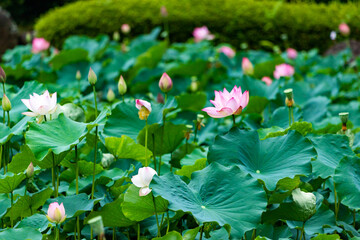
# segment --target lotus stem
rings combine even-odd
[[[202,225],[200,229],[200,238],[198,239],[202,240],[203,233],[204,227],[204,225]]]
[[[94,96],[95,110],[95,118],[97,118],[98,114],[97,102],[96,93],[95,85],[93,85],[93,92]]]
[[[60,235],[59,232],[60,228],[59,230],[59,224],[56,224],[56,236],[55,240],[60,240],[59,235]]]
[[[169,231],[170,223],[169,215],[169,211],[166,212],[167,216],[167,226],[166,235]]]
[[[157,212],[156,207],[155,197],[154,196],[152,192],[153,203],[155,212],[155,215],[157,224],[158,232],[157,236],[160,237],[161,237],[161,235],[159,223]]]
[[[153,146],[153,154],[154,168],[156,172],[157,166],[156,161],[155,146],[155,136],[156,135],[152,134]]]
[[[3,110],[3,124],[5,124],[5,110]],[[3,82],[2,86],[3,84],[3,94],[6,94],[5,87],[5,83]]]
[[[254,240],[256,237],[256,229],[253,229],[253,231],[251,239]]]
[[[294,114],[294,109],[295,108],[291,107],[291,111],[292,123],[295,123]]]
[[[94,197],[95,185],[95,174],[96,166],[97,152],[97,148],[98,132],[98,126],[96,126],[95,131],[95,136],[94,157],[93,174],[92,184],[91,199],[95,198]]]
[[[304,234],[305,221],[304,221],[301,229],[300,240],[301,240]]]
[[[115,227],[113,227],[113,231],[112,238],[114,240],[117,238],[115,238],[116,234]]]
[[[9,112],[11,111],[7,111],[8,123],[8,127],[10,127],[10,122],[11,124],[10,118],[10,116]]]
[[[79,193],[78,181],[79,179],[79,173],[78,158],[78,152],[77,145],[75,145],[75,162],[76,166],[75,167],[76,171],[75,169],[76,177],[76,195],[80,194]]]
[[[161,135],[160,147],[160,151],[162,149],[163,145],[164,136],[165,128],[166,114],[165,116],[163,112],[163,123]],[[161,166],[162,160],[162,156],[160,153],[159,163],[159,167],[157,168],[159,168],[158,172],[158,176],[160,176]]]
[[[55,193],[56,191],[56,187],[55,176],[55,157],[53,151],[52,153],[53,166],[52,169],[52,183]],[[56,192],[55,194],[55,196],[57,196]]]
[[[138,222],[137,227],[137,240],[140,240],[140,225]]]
[[[356,211],[354,208],[353,213],[353,226],[355,230],[356,228]]]
[[[235,127],[236,126],[235,115],[232,115],[233,121],[233,127]]]
[[[291,107],[288,107],[289,111],[289,127],[291,127]]]
[[[165,95],[164,100],[164,104],[166,104],[168,95],[167,93],[163,94]]]
[[[145,165],[147,168],[148,164],[147,152],[148,136],[148,121],[146,117],[145,121],[146,125],[145,126]]]

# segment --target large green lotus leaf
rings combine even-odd
[[[162,126],[158,124],[154,124],[148,127],[148,140],[147,144],[149,150],[153,151],[155,149],[155,155],[161,155],[174,152],[182,142],[185,138],[184,134],[186,130],[186,125],[176,125],[170,122],[166,122],[164,132]],[[143,129],[139,134],[137,139],[140,144],[145,145],[145,141],[146,129]],[[163,136],[163,142],[161,139]]]
[[[273,137],[283,136],[287,134],[290,130],[294,130],[298,132],[302,135],[305,136],[309,133],[313,131],[312,126],[312,124],[307,122],[293,122],[291,126],[286,129],[283,129],[276,126],[274,126],[270,128],[263,129],[259,129],[257,130],[259,134],[260,139],[262,140]]]
[[[360,193],[360,157],[352,157],[346,156],[342,158],[339,164],[336,168],[334,178],[336,190],[341,201],[341,203],[349,207],[349,208],[359,210],[360,208],[360,197],[359,199]]]
[[[145,147],[141,145],[136,143],[134,140],[127,136],[123,135],[121,138],[115,137],[109,137],[105,138],[105,146],[109,151],[110,153],[114,155],[116,159],[133,159],[138,161],[145,165]],[[148,162],[152,155],[151,151],[147,149],[147,154]]]
[[[29,217],[25,218],[17,225],[16,224],[16,228],[22,228],[29,227],[33,229],[35,229],[41,232],[45,231],[48,227],[49,223],[50,225],[49,221],[45,215],[37,213]]]
[[[330,101],[328,98],[321,96],[313,98],[312,98],[306,102],[303,109],[303,113],[304,121],[311,122],[317,122],[323,120],[327,113],[327,108],[330,103]]]
[[[42,209],[46,214],[50,203],[57,202],[60,204],[63,203],[66,212],[67,218],[70,218],[78,216],[85,212],[90,211],[93,209],[94,204],[101,200],[99,199],[89,199],[88,195],[84,193],[81,193],[77,195],[65,196],[60,196],[56,198],[50,199],[48,199],[46,203]]]
[[[228,168],[216,163],[213,163],[204,169],[193,173],[192,179],[188,185],[178,176],[171,173],[159,177],[155,175],[150,185],[155,195],[161,196],[169,201],[169,209],[176,211],[181,210],[185,212],[190,212],[197,220],[201,224],[207,222],[216,222],[222,226],[228,224],[232,227],[231,236],[236,239],[241,238],[245,232],[256,227],[260,220],[262,212],[265,211],[267,203],[266,195],[259,182],[245,173],[235,166]]]
[[[105,49],[109,42],[109,37],[104,35],[100,35],[96,39],[87,37],[88,36],[74,36],[67,38],[65,42],[64,41],[63,49],[65,50],[78,49],[85,50],[89,53],[89,57],[92,59],[96,58],[96,56],[100,55]]]
[[[38,208],[40,208],[50,197],[53,191],[51,188],[48,188],[33,194],[23,196],[18,199],[11,208],[8,212],[6,216],[11,218],[12,219],[16,219],[19,217],[26,217],[30,216],[36,212]]]
[[[236,128],[232,128],[227,134],[216,137],[215,142],[210,148],[208,155],[208,162],[217,162],[224,165],[229,166],[236,164],[246,173],[250,173],[253,178],[260,179],[265,182],[265,186],[270,190],[274,190],[278,181],[286,177],[292,178],[297,175],[307,175],[311,174],[311,159],[316,157],[316,152],[310,141],[295,131],[289,131],[287,135],[278,137],[270,138],[263,140],[259,140],[259,136],[256,130],[246,131]]]
[[[195,59],[197,60],[187,62],[185,63],[168,64],[166,70],[169,76],[175,76],[173,75],[184,76],[197,76],[202,74],[207,70],[208,66],[208,62],[201,59]]]
[[[329,235],[325,234],[319,234],[315,237],[311,239],[314,240],[339,240],[341,239],[339,235],[337,234],[333,234]],[[354,239],[353,237],[352,239]]]
[[[95,211],[91,212],[87,218],[86,217],[85,222],[87,222],[91,219],[98,216],[102,216],[104,226],[107,227],[127,227],[132,225],[136,222],[130,220],[124,216],[124,214],[122,211],[121,204],[123,200],[120,196],[119,198],[103,206],[100,211]]]
[[[6,214],[8,207],[9,209],[11,205],[11,201],[10,198],[6,195],[8,194],[4,194],[0,195],[0,218],[1,218]]]
[[[183,238],[179,232],[173,231],[168,233],[164,236],[162,237],[158,237],[152,239],[154,240],[183,240]]]
[[[86,61],[88,58],[88,53],[86,50],[82,49],[71,49],[69,50],[63,50],[53,57],[50,61],[54,70],[58,70],[62,68],[63,66],[77,62],[84,61]]]
[[[17,187],[26,177],[24,173],[15,174],[11,172],[7,172],[5,175],[1,174],[0,177],[0,193],[10,193],[16,189]]]
[[[145,126],[145,120],[139,120],[138,110],[135,106],[135,102],[122,102],[116,106],[113,110],[111,115],[108,119],[105,125],[104,131],[104,135],[107,136],[121,137],[123,135],[129,136],[135,141],[138,135],[138,134]],[[152,104],[152,111],[149,116],[148,121],[149,125],[156,123],[161,123],[162,119],[162,115],[161,106],[157,104]]]
[[[61,113],[57,119],[40,124],[34,123],[30,124],[30,128],[26,135],[26,142],[34,154],[37,160],[43,160],[48,153],[52,151],[57,154],[70,150],[74,146],[79,143],[82,138],[84,138],[87,132],[86,124],[82,123],[76,122],[66,117]]]
[[[195,111],[199,111],[204,107],[206,103],[207,97],[206,93],[202,92],[197,92],[195,93],[183,93],[176,97],[176,99],[178,103],[179,108],[183,109],[181,110]]]
[[[21,135],[22,133],[25,129],[27,125],[27,122],[32,118],[28,117],[24,117],[10,129],[10,128],[2,123],[0,123],[0,144],[3,144],[10,140],[12,136],[17,135]]]
[[[139,196],[139,192],[140,188],[136,187],[135,185],[131,185],[126,192],[124,196],[124,200],[122,204],[121,203],[122,210],[125,216],[129,219],[135,221],[141,221],[154,215],[155,211],[153,201],[152,193],[145,196]],[[156,206],[157,213],[160,214],[165,213],[168,209],[168,201],[159,196],[155,198]]]
[[[16,122],[18,122],[25,116],[21,113],[28,111],[28,108],[22,103],[21,99],[29,99],[29,95],[34,93],[41,94],[45,91],[45,89],[43,85],[35,81],[26,81],[21,89],[14,95],[8,95],[9,98],[11,102],[12,108],[10,112],[10,117],[11,121]],[[0,112],[2,112],[2,108],[0,105]],[[1,120],[2,118],[2,113],[1,115]]]
[[[244,113],[256,113],[260,114],[263,112],[269,101],[267,98],[258,96],[251,96],[249,100],[249,103],[245,109]]]
[[[0,233],[0,240],[10,240],[8,239],[15,240],[42,240],[42,235],[39,231],[29,227],[26,227],[22,228],[14,229],[10,228],[5,230],[1,232]]]
[[[325,179],[328,177],[333,175],[336,167],[338,166],[339,162],[343,156],[355,156],[354,152],[350,149],[348,137],[342,135],[326,134],[323,135],[312,135],[308,136],[314,146],[316,150],[318,155],[316,160],[312,162],[313,170],[313,174],[322,178]]]

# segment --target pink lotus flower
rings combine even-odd
[[[23,114],[31,117],[35,117],[43,115],[52,114],[56,111],[57,105],[57,95],[56,91],[51,97],[49,93],[47,90],[41,95],[34,93],[32,97],[32,95],[30,95],[30,99],[20,99],[31,112],[25,112],[21,114]]]
[[[347,36],[350,34],[350,27],[345,23],[341,23],[339,26],[339,30],[342,35]]]
[[[43,38],[34,38],[32,42],[32,52],[34,53],[38,53],[42,51],[46,50],[50,47],[50,43]]]
[[[297,56],[298,55],[296,50],[292,48],[288,48],[286,51],[287,53],[287,57],[290,59],[295,59]]]
[[[244,74],[247,75],[252,75],[254,72],[254,68],[252,64],[248,58],[244,57],[242,60],[242,69]]]
[[[168,12],[166,7],[164,6],[162,6],[160,10],[161,16],[165,18],[168,17]]]
[[[219,51],[220,52],[224,53],[228,58],[233,58],[235,55],[236,54],[234,50],[231,48],[227,46],[224,46],[220,48]]]
[[[286,64],[285,63],[283,64],[277,65],[273,74],[274,74],[274,78],[279,79],[281,77],[288,77],[292,76],[295,72],[294,67],[290,66],[292,65]]]
[[[135,186],[140,187],[139,196],[145,196],[149,194],[152,190],[149,187],[150,184],[154,175],[156,174],[157,176],[157,172],[153,169],[150,167],[143,167],[138,170],[138,174],[132,177],[131,181],[132,181]]]
[[[266,76],[265,76],[260,80],[266,83],[266,85],[270,86],[272,82],[272,79],[270,77]]]
[[[242,110],[246,107],[249,101],[249,94],[248,90],[243,93],[242,94],[241,87],[234,86],[234,87],[230,93],[224,88],[223,92],[219,91],[215,91],[215,100],[209,100],[215,107],[208,107],[201,110],[207,112],[210,117],[217,118],[221,118],[226,117],[232,115],[237,115],[241,114]]]
[[[203,40],[212,40],[214,39],[214,35],[212,35],[206,26],[202,26],[204,27],[199,27],[194,29],[193,34],[195,42],[199,42]]]
[[[58,224],[63,223],[66,218],[65,211],[65,209],[62,202],[59,206],[58,202],[54,202],[50,204],[47,213],[47,218],[50,222]]]
[[[131,28],[129,24],[122,24],[121,29],[121,30],[124,34],[128,34],[131,30]]]
[[[171,78],[169,77],[167,73],[163,73],[162,77],[160,79],[159,83],[159,87],[161,90],[162,91],[166,93],[168,92],[172,89],[173,85]]]

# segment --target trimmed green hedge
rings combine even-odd
[[[83,34],[91,36],[95,36],[101,33],[111,34],[120,28],[121,24],[128,23],[132,26],[131,34],[135,35],[148,32],[156,26],[162,25],[162,19],[160,15],[160,7],[165,5],[169,11],[170,37],[172,41],[186,41],[192,34],[194,27],[207,25],[211,32],[216,34],[216,41],[227,42],[238,48],[241,43],[246,42],[252,47],[259,47],[260,40],[267,40],[281,45],[285,44],[298,49],[309,49],[315,47],[325,50],[332,43],[328,36],[332,30],[337,30],[338,24],[345,20],[351,27],[351,37],[359,36],[360,30],[360,13],[359,6],[354,3],[343,4],[333,3],[328,5],[307,3],[285,3],[273,1],[233,0],[120,0],[88,0],[86,1],[79,1],[51,11],[39,19],[35,27],[38,35],[49,40],[55,45],[60,46],[66,37],[75,34]],[[286,44],[281,38],[283,32],[289,36]]]

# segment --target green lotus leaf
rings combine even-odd
[[[226,166],[237,165],[245,172],[250,174],[253,178],[260,179],[265,182],[265,186],[270,190],[274,190],[278,181],[286,177],[292,178],[297,175],[307,175],[311,174],[311,159],[316,157],[316,152],[310,141],[295,131],[289,131],[287,135],[278,137],[270,138],[264,140],[260,140],[257,131],[244,131],[237,128],[232,128],[227,134],[216,137],[215,142],[210,148],[208,155],[208,162],[216,162]]]
[[[0,177],[0,193],[10,193],[16,189],[17,187],[26,177],[24,173],[21,173],[15,174],[11,172],[7,172],[5,175],[1,174]]]
[[[183,240],[183,238],[179,232],[174,231],[167,233],[165,236],[161,237],[153,238],[153,240]]]
[[[42,240],[42,235],[39,231],[29,227],[23,227],[25,228],[21,228],[15,229],[9,228],[1,232],[0,233],[0,240],[10,240],[8,239],[15,240],[38,240]]]
[[[267,203],[265,192],[259,183],[248,175],[235,166],[228,168],[216,163],[214,163],[200,171],[192,173],[192,179],[188,185],[178,176],[170,173],[159,177],[155,175],[150,186],[156,196],[161,196],[169,201],[169,209],[176,211],[181,210],[185,212],[190,212],[197,220],[201,224],[208,222],[216,222],[222,226],[228,223],[231,227],[231,236],[234,238],[241,238],[245,232],[256,227],[260,220],[262,212],[265,210]]]
[[[17,226],[16,224],[16,228],[20,228],[31,227],[29,228],[35,229],[41,232],[45,231],[48,227],[49,223],[50,225],[49,221],[45,215],[37,213],[29,217],[24,218]]]

